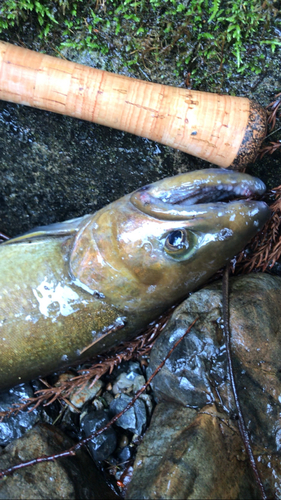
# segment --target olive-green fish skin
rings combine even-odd
[[[219,169],[209,169],[184,174],[163,180],[125,196],[92,215],[37,229],[0,245],[0,389],[4,389],[33,378],[44,375],[99,353],[135,335],[174,303],[202,284],[244,246],[269,219],[270,211],[264,202],[248,200],[226,202],[227,198],[246,197],[263,194],[265,187],[262,182],[247,175]]]

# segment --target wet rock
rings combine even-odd
[[[94,385],[92,385],[92,381],[88,382],[82,390],[81,389],[75,390],[72,394],[70,398],[70,402],[77,408],[82,408],[83,405],[88,401],[92,399],[93,399],[103,386],[103,384],[101,380],[97,380]],[[72,409],[71,407],[70,405],[70,409]]]
[[[241,443],[239,434],[227,418],[223,422],[219,415],[199,414],[195,409],[185,408],[175,403],[160,402],[156,407],[151,424],[138,450],[131,482],[128,488],[126,498],[131,499],[206,499],[258,499],[259,495],[250,471],[248,463],[241,451]],[[205,411],[209,411],[209,407],[205,407]]]
[[[117,443],[117,439],[115,431],[112,426],[109,429],[94,438],[88,443],[88,447],[90,452],[92,456],[95,461],[99,461],[106,460],[114,451],[116,447]],[[81,426],[83,437],[87,437],[106,425],[109,421],[108,413],[103,410],[93,411],[90,410],[81,420]]]
[[[205,288],[194,294],[178,307],[152,350],[149,372],[153,372],[177,340],[184,333],[195,318],[199,318],[191,331],[179,345],[151,384],[160,403],[156,408],[151,425],[138,451],[132,480],[126,496],[132,498],[259,498],[247,458],[241,451],[244,447],[236,425],[236,410],[228,377],[222,319],[222,292],[220,283]],[[281,279],[269,275],[257,274],[230,279],[230,317],[232,352],[237,388],[244,416],[262,479],[269,497],[281,498],[280,436],[281,432],[281,381],[280,372],[281,326],[278,312],[281,304]]]
[[[118,444],[118,446],[122,449],[126,447],[127,447],[128,443],[129,445],[129,440],[127,435],[123,434],[119,437]]]
[[[8,476],[0,482],[0,499],[66,499],[102,499],[106,498],[111,499],[118,498],[108,486],[85,451],[79,450],[75,456],[61,459],[18,470],[12,476]],[[30,460],[43,455],[48,455],[60,452],[72,446],[74,442],[68,438],[60,431],[54,427],[47,424],[39,424],[22,438],[16,440],[5,448],[0,455],[0,470],[25,460]]]
[[[17,415],[13,414],[9,418],[5,417],[0,423],[0,445],[4,446],[14,439],[21,437],[26,431],[31,429],[40,418],[41,410],[36,409],[31,412],[19,412]],[[0,412],[6,412],[15,405],[21,404],[22,400],[35,396],[34,395],[32,388],[30,384],[22,384],[0,394]]]
[[[113,385],[112,391],[114,395],[122,392],[130,393],[131,392],[135,393],[146,383],[144,376],[140,374],[140,369],[138,363],[130,363],[127,371],[120,374]]]
[[[116,421],[116,425],[117,425],[134,433],[135,434],[140,435],[142,432],[147,421],[146,408],[145,403],[140,399],[138,399],[132,408],[131,408],[126,412]],[[110,405],[110,414],[113,416],[117,414],[123,410],[128,404],[132,398],[125,394],[121,394],[121,395],[112,401]]]
[[[122,462],[126,462],[131,459],[132,454],[132,450],[129,446],[125,446],[118,454],[118,459]]]

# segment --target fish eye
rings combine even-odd
[[[168,253],[179,252],[179,251],[188,249],[189,245],[189,243],[186,231],[182,229],[178,229],[171,232],[167,235],[165,242],[165,247],[168,252]]]

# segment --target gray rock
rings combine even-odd
[[[140,372],[140,368],[138,363],[130,362],[128,368],[128,369],[117,377],[112,390],[113,394],[117,394],[121,392],[129,393],[131,392],[135,394],[146,382],[144,376]]]
[[[91,440],[87,445],[92,456],[95,461],[99,461],[106,460],[114,451],[117,445],[117,441],[116,434],[112,426],[109,429]],[[90,410],[81,421],[81,426],[83,437],[88,437],[96,431],[103,427],[109,422],[109,418],[107,413],[103,410],[93,411]]]
[[[104,479],[95,467],[88,454],[84,450],[79,450],[74,457],[64,458],[18,470],[12,476],[8,476],[0,482],[0,499],[78,499],[111,499],[118,498],[106,484]],[[46,424],[39,424],[29,432],[6,447],[0,454],[0,470],[27,460],[31,460],[36,457],[58,453],[74,445],[74,442],[53,426]]]
[[[31,429],[40,418],[41,410],[36,409],[31,412],[19,412],[17,415],[13,414],[9,418],[5,417],[0,423],[0,445],[5,446],[13,440],[22,436],[26,431]],[[16,404],[20,404],[23,400],[34,396],[34,394],[31,385],[27,383],[28,384],[22,384],[0,394],[0,412],[5,412],[11,408]]]
[[[132,455],[132,448],[131,448],[128,446],[127,446],[121,450],[118,454],[118,457],[119,461],[124,462],[129,461]]]
[[[177,308],[152,350],[149,371],[153,372],[180,336],[184,333],[195,318],[199,318],[191,331],[179,345],[151,384],[160,403],[156,408],[151,425],[138,450],[133,477],[127,493],[127,498],[179,498],[189,499],[212,498],[259,498],[247,458],[242,451],[244,447],[236,425],[236,410],[227,371],[221,307],[222,299],[221,282],[198,291]],[[259,469],[268,497],[281,498],[280,436],[281,432],[281,384],[280,373],[281,325],[279,313],[281,304],[281,278],[264,274],[255,274],[230,279],[230,318],[232,353],[237,389]]]
[[[117,425],[134,433],[134,434],[141,435],[142,432],[147,421],[146,408],[145,403],[140,399],[138,399],[132,408],[131,408],[126,412],[116,421],[116,425]],[[128,395],[122,393],[122,394],[111,402],[110,407],[110,414],[113,416],[117,414],[123,410],[127,406],[131,399]]]

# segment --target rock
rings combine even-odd
[[[87,382],[87,383],[83,389],[74,390],[70,397],[70,401],[77,409],[82,408],[83,405],[90,400],[94,398],[101,389],[103,386],[103,382],[102,384],[101,380],[97,380],[94,385],[92,385],[92,381]],[[71,406],[70,405],[70,410],[72,410]]]
[[[129,393],[131,392],[135,393],[146,383],[144,376],[140,372],[140,368],[138,363],[129,363],[128,369],[125,373],[121,373],[117,378],[113,386],[112,390],[113,394],[117,394],[123,392]]]
[[[135,434],[140,435],[143,430],[147,420],[146,411],[146,405],[142,400],[138,399],[135,403],[133,407],[126,412],[116,421],[116,425],[117,425],[134,433]],[[111,416],[115,415],[122,411],[128,404],[132,399],[127,395],[122,393],[122,394],[111,402],[110,407],[110,412]]]
[[[75,456],[56,460],[17,470],[12,476],[8,476],[0,482],[0,499],[78,499],[113,499],[118,497],[107,485],[104,479],[94,465],[87,453],[83,450],[79,450]],[[29,432],[6,447],[0,454],[0,470],[26,460],[30,460],[43,455],[58,453],[74,445],[74,442],[53,426],[46,424],[39,424]]]
[[[116,447],[117,443],[117,439],[115,431],[112,426],[109,429],[91,440],[87,445],[92,456],[95,461],[99,461],[106,460],[114,451]],[[103,410],[93,411],[90,410],[81,420],[81,426],[83,437],[88,437],[96,431],[103,427],[109,422],[109,418],[107,412]]]
[[[130,460],[132,456],[132,451],[134,450],[128,446],[127,446],[122,449],[121,450],[118,454],[118,458],[122,464]]]
[[[236,428],[226,418],[223,422],[218,415],[200,414],[195,410],[190,408],[185,408],[175,403],[160,402],[156,407],[151,424],[138,450],[131,482],[128,487],[126,498],[131,499],[202,499],[258,499],[259,495],[250,471],[246,457],[241,453],[241,440]],[[209,407],[204,407],[205,412],[209,412]]]
[[[178,346],[152,383],[153,390],[160,404],[156,408],[151,425],[139,447],[135,463],[133,478],[127,492],[127,498],[183,498],[187,499],[212,498],[259,498],[246,455],[240,452],[244,448],[236,424],[236,410],[228,377],[221,307],[222,301],[221,282],[207,287],[195,293],[177,308],[152,350],[149,372],[153,372],[177,340],[184,333],[195,318],[199,318],[192,330]],[[281,303],[281,278],[268,275],[255,274],[247,276],[230,279],[230,319],[232,354],[237,388],[244,416],[260,472],[268,497],[281,498],[280,436],[281,432],[281,386],[280,373],[281,325],[278,313]]]
[[[9,418],[5,417],[0,423],[0,445],[4,446],[14,439],[21,437],[26,431],[31,429],[40,418],[40,409],[36,409],[31,412],[20,412],[16,415],[12,414]],[[0,393],[0,412],[5,412],[11,408],[16,404],[17,405],[21,403],[23,399],[26,399],[34,396],[34,394],[31,385],[28,383],[19,385],[7,391]]]

